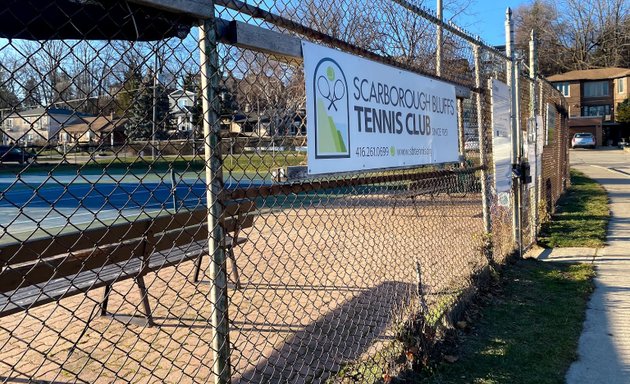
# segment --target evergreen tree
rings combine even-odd
[[[167,131],[173,127],[169,104],[168,95],[165,88],[162,84],[158,83],[156,87],[155,100],[153,91],[154,83],[153,75],[150,73],[143,78],[138,71],[130,71],[120,91],[117,96],[118,114],[121,116],[126,116],[129,120],[126,126],[126,135],[131,140],[153,140],[153,116],[154,104],[156,113],[155,130],[155,140],[163,139],[167,137]]]
[[[8,73],[3,70],[2,66],[0,66],[0,109],[13,108],[19,104],[19,100],[15,93],[10,89],[9,82],[11,79],[11,73]]]
[[[192,119],[196,138],[203,138],[203,120],[202,97],[201,78],[199,74],[188,73],[182,77],[182,86],[184,90],[195,93],[193,106],[189,108],[192,114]],[[219,109],[218,114],[221,116],[229,116],[235,113],[238,109],[236,98],[236,80],[232,77],[221,76],[217,91],[217,95],[219,102]]]
[[[119,116],[123,116],[127,115],[138,95],[142,84],[142,77],[139,70],[135,69],[131,69],[126,73],[124,75],[124,80],[120,88],[116,94],[116,114]]]
[[[39,82],[32,76],[27,78],[24,85],[24,91],[25,95],[22,103],[25,108],[35,108],[41,106],[43,98],[41,93],[40,86]]]
[[[618,104],[617,109],[617,114],[616,121],[620,123],[624,123],[629,126],[630,122],[630,97],[628,98],[627,98],[622,102]]]
[[[16,95],[5,86],[2,84],[0,84],[0,109],[12,108],[18,105],[19,101]]]
[[[141,82],[138,89],[132,93],[134,97],[130,100],[130,104],[126,112],[126,116],[128,117],[128,124],[126,124],[126,135],[131,140],[150,140],[152,137],[152,90],[146,87],[145,83]]]

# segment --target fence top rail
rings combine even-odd
[[[311,179],[268,186],[261,186],[241,188],[230,190],[224,190],[221,194],[221,199],[228,200],[246,199],[279,195],[286,195],[344,187],[404,181],[417,181],[440,178],[444,178],[452,175],[469,174],[475,173],[486,168],[481,166],[452,170],[444,170],[385,175],[367,176],[341,179],[331,180],[315,180]]]
[[[176,213],[175,215],[163,215],[153,218],[149,218],[76,232],[72,232],[50,238],[41,238],[8,244],[0,247],[0,264],[15,264],[29,262],[40,259],[44,259],[61,254],[92,248],[103,245],[118,243],[122,240],[134,239],[159,233],[172,231],[196,225],[204,221],[207,215],[207,209]]]
[[[349,46],[351,45],[338,39],[332,38],[325,34],[306,27],[300,24],[268,11],[240,0],[217,0],[214,4],[229,8],[248,15],[252,17],[261,19],[274,24],[291,30],[318,38],[324,37],[326,41]],[[491,52],[509,61],[509,56],[494,47],[487,44],[478,36],[474,36],[455,24],[441,20],[429,10],[420,6],[415,5],[405,0],[390,0],[395,3],[451,33],[465,40],[471,44],[478,46]],[[385,58],[378,56],[381,60]]]
[[[465,82],[452,79],[446,79],[421,68],[399,62],[392,57],[383,56],[372,51],[347,42],[341,39],[333,37],[327,34],[308,27],[282,16],[273,13],[256,6],[237,0],[217,0],[216,4],[262,20],[276,26],[332,45],[345,51],[359,55],[369,59],[384,63],[395,67],[420,74],[437,80],[449,82],[472,90],[476,92],[481,91],[472,85]],[[234,38],[233,33],[235,29],[234,24],[226,20],[218,20],[219,39],[225,42],[230,42],[229,40]],[[450,29],[457,30],[451,26]]]

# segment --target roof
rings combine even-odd
[[[12,113],[9,117],[22,117],[33,116],[54,115],[62,115],[82,117],[90,115],[73,110],[61,108],[51,108],[39,107],[23,111],[17,112]]]
[[[582,70],[576,70],[568,72],[547,77],[547,80],[551,82],[581,80],[599,80],[621,78],[619,77],[630,76],[630,69],[615,67],[610,67],[608,68]]]
[[[103,132],[108,133],[114,131],[119,131],[123,130],[128,120],[127,118],[114,119],[114,118],[103,116],[93,117],[82,118],[82,122],[71,124],[64,126],[64,131],[74,134],[87,132],[89,130],[96,132]]]
[[[176,96],[180,96],[185,95],[194,97],[195,95],[195,93],[191,91],[187,90],[178,89],[171,92],[168,94],[174,97]]]

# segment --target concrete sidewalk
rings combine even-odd
[[[583,172],[604,186],[610,196],[612,216],[607,237],[608,245],[600,249],[568,248],[543,251],[538,258],[559,261],[592,262],[596,265],[597,274],[595,281],[596,288],[588,305],[583,331],[579,341],[578,360],[572,364],[566,376],[567,384],[591,384],[598,383],[613,384],[630,383],[630,173],[628,169],[610,166],[580,164],[573,167]]]

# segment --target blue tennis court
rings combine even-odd
[[[155,215],[166,211],[171,212],[182,207],[193,209],[206,207],[206,183],[196,172],[177,174],[175,180],[175,199],[169,173],[153,173],[133,174],[122,172],[115,174],[109,169],[106,173],[94,173],[80,174],[68,172],[49,174],[25,174],[16,179],[14,175],[0,176],[0,226],[5,232],[22,238],[40,229],[50,233],[69,227],[83,228],[87,226],[102,225],[121,219],[132,219],[140,215]],[[225,188],[234,188],[268,183],[266,180],[228,180]]]

